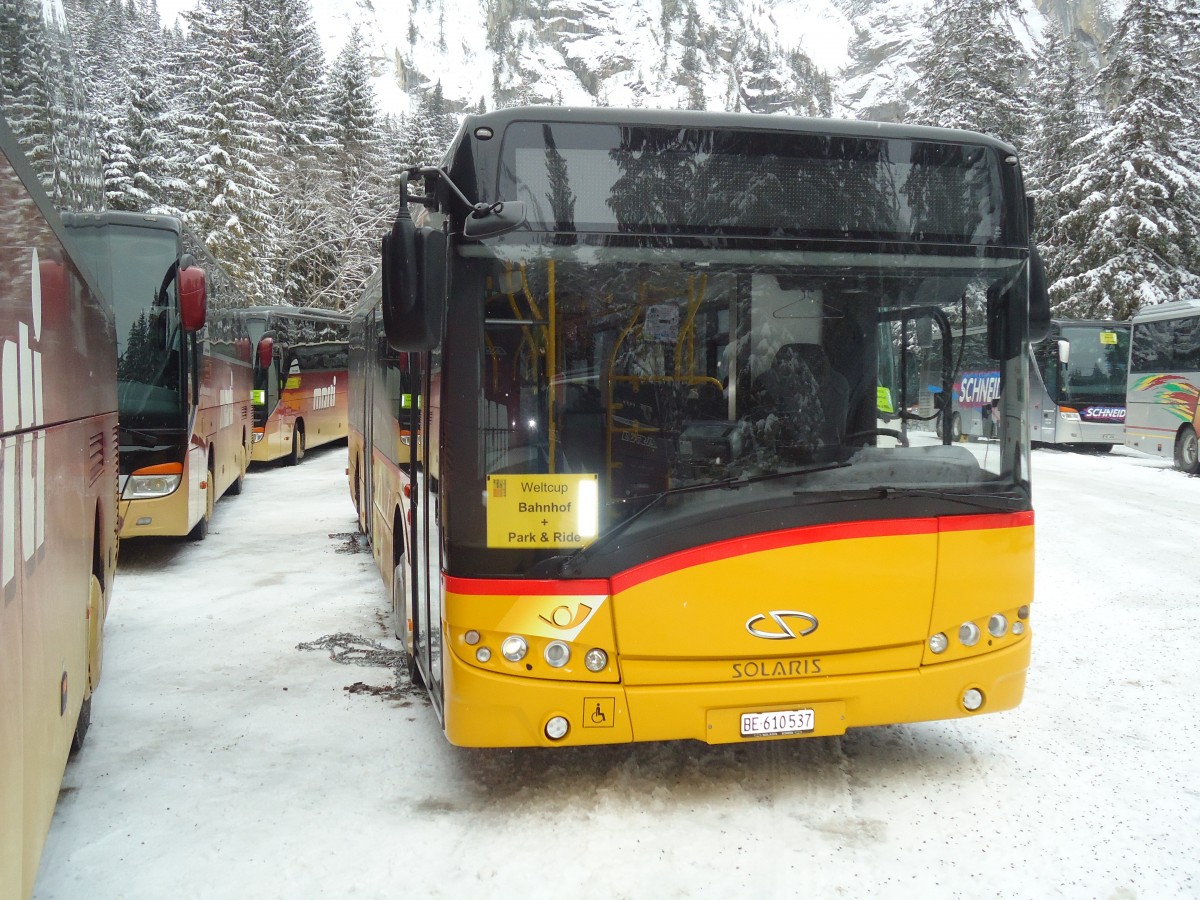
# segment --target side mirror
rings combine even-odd
[[[1069,363],[1070,355],[1070,342],[1066,340],[1057,340],[1057,355],[1060,362],[1065,365]]]
[[[389,345],[398,352],[424,351],[436,347],[440,340],[446,288],[446,237],[442,231],[427,227],[416,228],[406,208],[402,208],[389,235],[385,236],[382,247],[382,300],[385,331]]]
[[[178,278],[180,312],[182,327],[187,332],[195,332],[204,327],[206,320],[207,303],[206,290],[206,278],[204,270],[196,266],[179,269]]]
[[[272,364],[273,356],[273,338],[265,337],[258,343],[258,368],[261,370],[268,370]]]
[[[525,203],[521,201],[505,201],[483,209],[474,211],[467,216],[464,222],[463,235],[469,239],[480,239],[506,233],[520,227],[526,223]]]
[[[1029,341],[1035,344],[1045,340],[1051,330],[1051,311],[1046,282],[1045,267],[1037,247],[1033,245],[1030,249],[1029,268]]]

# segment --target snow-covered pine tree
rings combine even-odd
[[[1079,47],[1063,32],[1060,24],[1049,20],[1036,48],[1030,83],[1031,115],[1027,146],[1022,159],[1026,190],[1034,198],[1037,211],[1037,233],[1053,281],[1058,255],[1054,247],[1044,242],[1053,226],[1065,211],[1062,192],[1072,170],[1082,161],[1082,140],[1103,114],[1090,93],[1091,79],[1082,66]]]
[[[1014,32],[1014,25],[1023,15],[1018,0],[932,0],[927,21],[927,44],[920,56],[926,61],[917,83],[917,92],[906,119],[913,123],[974,130],[1000,138],[1021,148],[1027,126],[1022,74],[1028,59]]]
[[[94,137],[96,124],[88,110],[84,83],[75,68],[68,24],[53,7],[44,6],[39,0],[0,0],[0,106],[41,182],[56,207],[68,209],[101,209],[103,202],[100,154]]]
[[[194,199],[184,218],[207,247],[225,267],[252,304],[278,303],[278,288],[261,262],[269,235],[269,202],[275,188],[266,175],[265,161],[272,150],[261,99],[266,94],[254,62],[251,40],[257,37],[248,31],[248,0],[201,0],[196,9],[185,13],[188,22],[186,110],[181,130],[193,153],[190,171],[193,175]]]
[[[130,6],[130,29],[124,44],[130,62],[121,80],[123,111],[118,111],[107,132],[106,194],[111,208],[152,212],[178,213],[168,200],[169,191],[178,187],[172,180],[170,160],[177,148],[171,134],[172,84],[167,77],[167,49],[155,0],[141,0]]]
[[[326,65],[309,0],[259,0],[251,9],[253,31],[261,37],[250,53],[260,73],[264,92],[261,103],[275,152],[266,160],[265,171],[277,189],[270,203],[264,257],[282,299],[299,306],[312,305],[329,277],[332,260],[329,253],[331,216],[328,183],[333,179],[333,136],[327,113]]]
[[[1129,0],[1105,48],[1106,65],[1097,76],[1097,86],[1109,109],[1109,121],[1093,129],[1085,139],[1089,153],[1074,169],[1064,191],[1068,210],[1057,222],[1049,237],[1058,276],[1050,285],[1051,302],[1058,315],[1126,319],[1142,306],[1195,295],[1200,288],[1198,265],[1200,163],[1195,150],[1197,83],[1194,68],[1181,50],[1180,22],[1167,0]]]
[[[362,36],[357,27],[353,30],[331,68],[329,83],[329,113],[334,144],[334,215],[338,265],[319,299],[320,305],[345,309],[355,301],[370,272],[376,265],[379,247],[378,240],[385,227],[386,179],[379,146],[379,118]]]

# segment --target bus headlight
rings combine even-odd
[[[959,629],[958,636],[961,644],[966,647],[971,647],[978,643],[981,636],[980,628],[973,622],[966,622],[961,625]]]
[[[1007,633],[1008,627],[1008,619],[1002,614],[998,613],[993,615],[989,618],[987,627],[989,634],[996,638],[1002,637]]]
[[[524,638],[518,635],[513,635],[505,638],[501,646],[501,652],[505,659],[511,662],[519,662],[524,658],[528,650],[528,643]]]
[[[136,472],[128,477],[122,497],[127,500],[156,498],[166,496],[172,493],[179,487],[182,477],[182,466],[177,464],[171,467],[177,470],[174,472],[155,472],[147,470]],[[150,467],[153,469],[166,467]]]
[[[563,641],[553,641],[546,646],[544,653],[544,657],[546,661],[551,667],[560,668],[566,665],[570,658],[570,649]]]
[[[597,648],[592,648],[586,654],[584,660],[585,666],[590,672],[597,673],[602,671],[607,667],[608,661],[608,655],[604,650]]]
[[[948,647],[948,637],[943,633],[938,633],[930,637],[929,642],[929,648],[932,653],[939,654],[945,652]]]

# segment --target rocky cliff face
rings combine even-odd
[[[460,109],[528,102],[700,108],[890,119],[902,118],[914,85],[928,0],[465,0],[408,0],[375,7],[367,0],[358,0],[366,34],[375,34],[384,107],[413,108],[413,97],[441,82],[443,95]],[[1028,48],[1049,19],[1060,21],[1095,58],[1111,24],[1103,0],[1025,0],[1025,19],[1014,26],[1019,40]]]

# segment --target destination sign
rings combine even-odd
[[[518,547],[535,548],[575,548],[585,546],[596,537],[598,526],[598,482],[595,474],[575,475],[504,475],[488,475],[487,482],[487,543],[489,547],[504,548]]]

